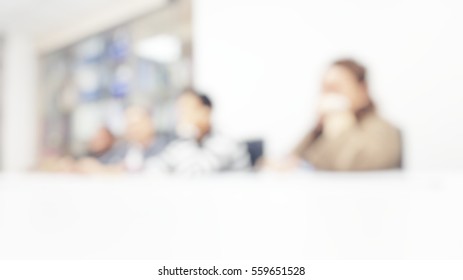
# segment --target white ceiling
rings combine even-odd
[[[167,0],[0,0],[0,33],[9,32],[18,32],[25,33],[36,39],[39,49],[45,50],[55,48],[92,33],[114,25],[159,7],[167,2]]]
[[[53,30],[64,24],[84,18],[86,14],[91,13],[97,10],[101,11],[117,2],[122,2],[117,0],[28,0],[0,0],[0,27],[3,29],[16,29],[37,34]]]

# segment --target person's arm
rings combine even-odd
[[[245,145],[237,142],[235,142],[231,144],[230,155],[230,168],[228,168],[232,171],[243,171],[250,170],[251,166],[251,157]]]
[[[291,152],[289,156],[290,157],[302,159],[304,158],[304,155],[309,147],[322,132],[323,128],[323,119],[320,117],[316,123],[315,127],[308,132],[304,136],[296,146]]]
[[[317,168],[322,169],[345,171],[376,170],[397,167],[400,161],[400,134],[395,128],[381,121],[375,119],[363,125],[356,123],[336,137],[331,138],[324,135],[320,144],[309,156],[310,159]]]

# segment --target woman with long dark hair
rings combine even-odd
[[[318,120],[315,126],[303,139],[293,152],[293,156],[310,164],[316,169],[345,171],[386,169],[397,168],[401,166],[402,149],[400,131],[381,117],[380,117],[370,96],[367,81],[367,69],[359,63],[351,59],[343,59],[335,62],[329,67],[323,79],[318,114]]]

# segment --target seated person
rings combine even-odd
[[[367,81],[367,70],[357,62],[347,59],[334,62],[324,76],[317,124],[302,140],[293,153],[293,158],[307,162],[316,169],[340,171],[354,171],[399,168],[401,163],[401,138],[399,130],[385,120],[378,114],[377,109],[370,97]]]
[[[126,130],[125,143],[119,148],[123,150],[123,156],[122,161],[126,170],[131,171],[140,171],[145,167],[145,163],[148,159],[160,154],[171,140],[173,138],[163,135],[157,135],[154,123],[148,110],[144,108],[134,106],[127,109],[125,113],[126,121]]]
[[[109,129],[105,127],[101,127],[94,135],[89,141],[87,149],[88,151],[86,156],[78,160],[75,165],[74,169],[75,172],[84,173],[96,173],[108,171],[117,171],[118,168],[109,168],[109,166],[117,164],[121,160],[122,154],[122,150],[117,148],[116,139]]]
[[[192,90],[186,90],[179,98],[177,102],[177,133],[179,138],[171,143],[161,155],[150,162],[149,167],[151,171],[179,173],[192,175],[199,174],[205,174],[213,172],[247,170],[250,166],[250,159],[246,147],[224,136],[216,131],[212,128],[211,119],[212,111],[213,107],[210,99],[205,95],[196,93]]]
[[[171,138],[165,136],[161,136],[156,134],[153,121],[148,111],[145,108],[133,106],[126,109],[125,114],[126,123],[125,136],[122,142],[117,143],[104,131],[100,131],[90,142],[89,148],[90,152],[89,157],[80,160],[77,166],[77,172],[86,173],[102,172],[102,173],[127,171],[132,172],[144,170],[146,160],[159,154],[167,145]],[[111,142],[111,148],[109,147]]]
[[[95,134],[91,139],[88,145],[88,156],[95,159],[102,164],[115,164],[120,157],[117,152],[117,149],[113,149],[116,142],[116,138],[114,136],[107,127],[101,127]]]

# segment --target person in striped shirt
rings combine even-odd
[[[226,171],[242,171],[250,169],[250,158],[246,146],[241,144],[213,129],[211,120],[213,108],[212,101],[207,95],[188,89],[179,98],[176,105],[177,113],[177,123],[176,127],[178,139],[169,144],[163,152],[157,157],[150,161],[147,170],[152,172],[175,173],[193,175],[207,174]]]

